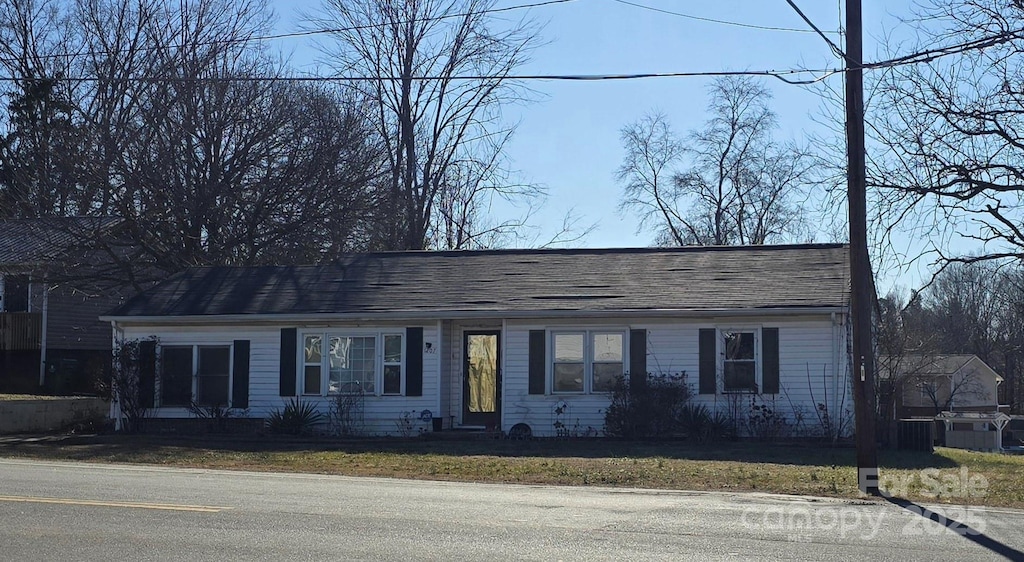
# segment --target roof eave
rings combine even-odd
[[[333,321],[414,320],[434,320],[499,318],[504,319],[579,318],[583,319],[631,317],[644,318],[682,317],[689,318],[781,316],[800,316],[845,313],[849,310],[847,306],[792,306],[788,307],[776,307],[729,309],[632,309],[610,310],[541,310],[519,311],[486,310],[482,311],[395,311],[375,313],[258,314],[193,315],[183,316],[101,316],[99,320],[113,322],[121,325],[136,324],[175,325],[198,324],[284,324]]]

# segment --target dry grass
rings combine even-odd
[[[702,446],[667,443],[642,444],[600,440],[568,441],[465,441],[393,440],[342,442],[300,442],[271,439],[219,441],[120,436],[69,438],[28,442],[12,440],[0,444],[2,456],[245,470],[314,473],[500,483],[619,486],[664,489],[751,491],[855,498],[859,496],[853,450],[746,443]],[[1024,457],[939,449],[936,453],[882,452],[882,479],[909,484],[900,497],[914,501],[959,503],[1024,508]],[[960,486],[964,469],[968,478],[969,489]],[[930,468],[939,472],[921,473]]]

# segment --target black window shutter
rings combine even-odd
[[[233,382],[232,395],[232,407],[237,408],[248,408],[249,388],[250,340],[235,340],[233,343],[233,369],[232,378]]]
[[[281,330],[279,396],[290,397],[296,395],[296,366],[297,344],[297,328],[285,328]]]
[[[423,327],[407,327],[406,332],[406,396],[423,396]]]
[[[541,395],[545,394],[546,350],[546,334],[545,330],[530,330],[529,335],[528,381],[528,393],[532,395]]]
[[[713,329],[699,329],[699,394],[715,394],[717,387],[717,359],[716,355],[717,347],[717,330]]]
[[[141,405],[146,408],[154,408],[155,392],[156,364],[157,360],[156,347],[156,340],[146,340],[140,342],[138,346],[139,374],[138,389]]]
[[[647,377],[646,350],[647,334],[646,329],[635,329],[630,331],[630,351],[629,380],[630,388],[640,388],[646,385]]]
[[[765,394],[778,394],[780,390],[780,368],[779,345],[779,332],[778,328],[762,328],[761,334],[762,344],[762,385],[761,392]]]

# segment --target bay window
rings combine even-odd
[[[374,394],[376,378],[376,337],[370,336],[330,336],[328,361],[329,365],[329,380],[328,393],[355,393]]]
[[[351,334],[324,332],[304,334],[302,356],[302,394],[307,395],[320,395],[346,393],[359,393],[371,395],[399,395],[403,393],[404,357],[404,336],[400,333],[355,333]]]

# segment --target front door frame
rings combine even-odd
[[[484,426],[490,428],[496,428],[500,426],[502,406],[502,373],[501,366],[502,362],[501,329],[465,329],[462,334],[462,369],[463,373],[462,382],[462,426]],[[495,370],[496,374],[495,389],[495,411],[486,413],[472,412],[468,411],[469,397],[469,337],[475,335],[495,336],[496,340]]]

